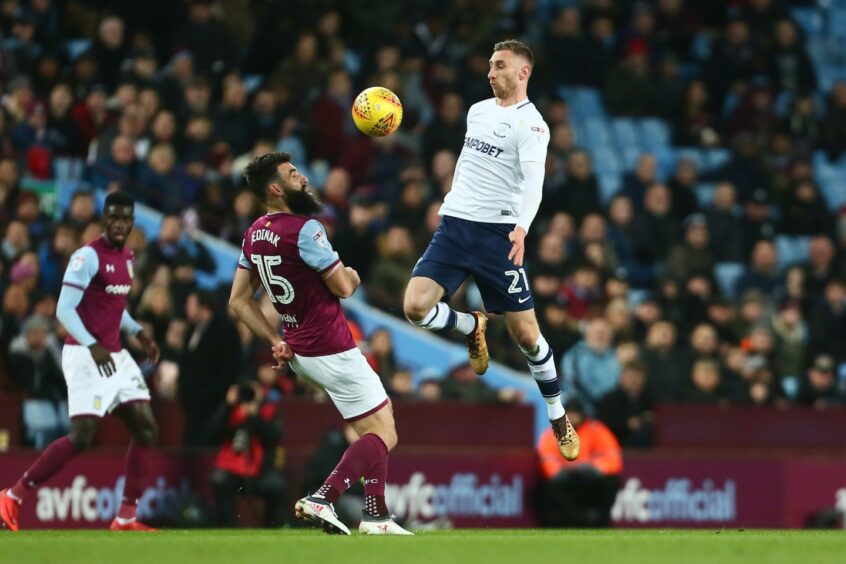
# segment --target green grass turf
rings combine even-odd
[[[603,564],[671,562],[683,564],[694,563],[841,563],[846,562],[846,531],[626,530],[589,531],[569,530],[474,530],[422,532],[414,537],[365,537],[355,534],[351,537],[329,536],[319,531],[298,529],[281,531],[219,530],[170,531],[152,534],[75,531],[38,531],[0,534],[0,563],[74,562],[119,564],[140,563],[146,564],[231,562],[240,564],[269,563],[351,564],[360,563],[491,564],[495,563],[524,564],[539,562],[546,564],[599,562]]]

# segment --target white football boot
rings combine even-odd
[[[295,516],[312,524],[322,527],[325,532],[329,534],[338,534],[351,535],[350,530],[339,519],[332,504],[322,499],[308,496],[299,500],[295,506]]]
[[[374,517],[370,515],[366,512],[362,512],[362,519],[359,526],[359,533],[366,535],[413,535],[415,534],[404,529],[394,521],[394,516]]]

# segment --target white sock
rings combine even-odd
[[[520,346],[521,350],[527,358],[530,371],[547,405],[548,418],[553,421],[566,415],[561,400],[561,392],[552,351],[544,337],[540,335],[536,344],[535,350],[529,351]]]
[[[476,322],[475,318],[472,314],[457,312],[449,307],[446,303],[440,302],[429,311],[420,322],[410,321],[413,324],[426,329],[435,331],[445,329],[455,329],[467,336],[474,331]]]

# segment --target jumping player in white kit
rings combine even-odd
[[[0,491],[0,524],[13,531],[18,530],[18,513],[21,505],[37,487],[56,474],[69,461],[93,443],[99,421],[107,412],[116,414],[123,420],[132,437],[126,459],[125,482],[121,505],[109,528],[121,531],[150,531],[155,530],[135,520],[136,509],[151,471],[152,448],[157,439],[158,429],[149,403],[150,395],[141,371],[129,352],[121,347],[120,330],[136,337],[150,360],[158,362],[159,347],[125,309],[133,278],[133,252],[124,246],[134,223],[134,201],[126,193],[114,192],[106,197],[103,216],[104,234],[75,252],[69,260],[57,306],[57,317],[69,333],[62,351],[62,367],[68,390],[68,406],[71,422],[69,435],[53,441],[13,487]]]
[[[440,210],[442,221],[429,246],[415,267],[405,295],[403,312],[412,324],[431,330],[455,329],[466,336],[471,367],[480,375],[487,370],[489,358],[485,337],[487,318],[482,312],[463,313],[454,311],[446,303],[468,277],[474,277],[488,313],[503,313],[510,333],[526,357],[529,368],[546,402],[548,415],[562,455],[570,461],[578,457],[580,442],[565,413],[552,351],[539,330],[527,274],[523,266],[524,240],[541,202],[549,128],[527,96],[527,86],[534,64],[533,54],[527,45],[514,39],[495,44],[487,76],[495,97],[474,104],[468,111],[464,145],[456,164],[452,186]]]
[[[332,504],[343,492],[363,478],[365,490],[365,505],[359,530],[363,534],[411,535],[394,521],[385,504],[385,485],[389,452],[398,443],[391,405],[381,382],[353,341],[339,299],[350,297],[361,281],[355,270],[342,264],[320,223],[311,217],[322,208],[308,188],[308,179],[293,166],[290,154],[275,152],[258,157],[244,170],[248,184],[266,207],[267,213],[255,221],[245,234],[241,255],[231,291],[230,306],[235,315],[272,348],[276,359],[281,362],[287,361],[298,375],[324,389],[343,417],[358,434],[359,439],[349,446],[339,463],[317,492],[298,501],[295,508],[296,516],[321,527],[328,533],[350,534],[349,529],[339,520]],[[254,297],[259,285],[263,287],[282,321],[284,340],[262,313]]]

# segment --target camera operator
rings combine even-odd
[[[243,381],[230,387],[226,396],[226,403],[221,406],[210,421],[210,429],[218,444],[223,443],[217,457],[211,480],[217,502],[220,525],[230,527],[237,525],[237,517],[235,507],[235,496],[240,493],[262,496],[265,502],[265,527],[277,527],[283,525],[285,481],[277,465],[277,450],[281,436],[281,428],[275,403],[265,400],[263,389],[257,382]]]

